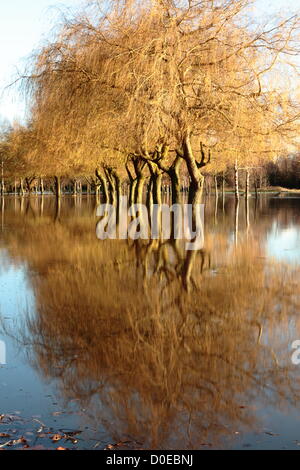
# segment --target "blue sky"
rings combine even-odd
[[[16,78],[18,70],[23,70],[26,59],[31,53],[47,36],[54,24],[58,16],[58,11],[53,6],[65,7],[75,9],[82,3],[82,0],[61,0],[60,2],[56,0],[2,0],[0,6],[0,120],[4,118],[10,120],[19,119],[24,117],[24,111],[25,107],[24,102],[16,91],[3,91],[6,86]],[[289,10],[294,10],[299,0],[257,0],[257,16],[263,17],[267,17],[273,14],[280,9]]]
[[[26,59],[37,46],[44,40],[55,23],[55,19],[59,18],[59,11],[54,7],[64,8],[64,6],[73,9],[83,2],[80,0],[63,0],[60,2],[56,0],[2,0],[0,4],[0,118],[5,118],[11,120],[15,118],[22,117],[24,113],[24,103],[19,95],[15,92],[3,91],[3,88],[13,81],[17,74],[17,70],[23,70]]]

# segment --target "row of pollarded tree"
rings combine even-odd
[[[114,0],[109,2],[89,2],[84,12],[65,21],[55,40],[42,48],[34,58],[28,73],[22,77],[31,103],[31,118],[26,127],[16,127],[6,134],[5,141],[11,174],[19,177],[29,173],[43,177],[55,176],[57,196],[60,196],[60,177],[65,176],[95,176],[106,197],[112,200],[118,195],[123,179],[130,180],[132,198],[137,202],[141,201],[146,180],[151,189],[154,202],[160,202],[162,177],[170,177],[173,203],[179,199],[181,174],[187,174],[190,185],[190,201],[198,201],[202,193],[205,174],[217,175],[234,166],[237,176],[239,168],[248,169],[260,167],[277,156],[287,154],[296,148],[299,119],[298,83],[293,61],[299,50],[299,19],[297,15],[284,19],[273,20],[270,26],[253,25],[253,16],[249,9],[251,0],[184,1],[170,0]],[[236,193],[238,197],[238,181],[236,177]]]

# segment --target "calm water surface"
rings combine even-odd
[[[40,197],[1,199],[0,222],[0,339],[6,346],[6,365],[0,366],[0,432],[19,437],[23,435],[31,446],[104,449],[107,445],[126,441],[123,446],[158,449],[206,449],[217,448],[240,449],[298,449],[300,444],[300,367],[292,364],[292,342],[300,337],[300,199],[265,196],[250,200],[248,209],[242,199],[237,209],[233,197],[227,196],[225,201],[205,200],[205,246],[197,252],[186,252],[180,241],[99,241],[96,236],[96,204],[93,197],[65,197],[58,208],[54,197]],[[53,444],[50,438],[54,433],[69,434],[80,430],[75,439]],[[9,439],[0,438],[0,445]]]

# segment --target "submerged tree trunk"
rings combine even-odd
[[[87,195],[90,195],[91,193],[91,184],[88,180],[87,185]]]
[[[223,171],[222,178],[222,198],[225,199],[225,175]]]
[[[257,200],[258,196],[258,182],[257,177],[256,175],[254,183],[255,189],[255,197]]]
[[[235,196],[236,200],[239,200],[239,172],[238,165],[237,161],[236,161],[234,169],[235,179],[234,177],[235,185]]]
[[[153,183],[154,181],[151,176],[148,186],[147,184],[146,206],[148,210],[149,218],[149,222],[151,225],[151,208],[154,202],[154,198]]]
[[[57,199],[61,198],[61,178],[59,176],[55,176],[54,178],[55,184],[55,194]]]
[[[177,204],[180,200],[180,180],[179,173],[178,169],[174,168],[172,168],[171,170],[170,168],[169,174],[171,181],[171,190],[172,204]]]
[[[143,192],[146,180],[145,176],[143,174],[139,174],[137,178],[136,188],[135,193],[135,203],[140,204],[142,204],[143,200]]]
[[[23,178],[20,178],[20,195],[23,196],[24,196],[24,183]]]
[[[106,166],[104,169],[105,175],[107,179],[108,183],[108,195],[110,204],[115,205],[117,201],[117,189],[115,179],[112,173],[113,173],[113,169],[110,167]]]
[[[111,174],[114,179],[115,183],[115,185],[117,201],[118,206],[119,206],[122,194],[122,187],[121,180],[117,172],[114,169]]]
[[[177,156],[174,162],[169,171],[169,175],[171,180],[172,202],[172,204],[176,204],[180,202],[181,191],[180,178],[180,169],[182,162],[182,158],[179,156]]]
[[[214,176],[215,188],[215,196],[217,200],[218,198],[218,177],[216,176]]]
[[[204,184],[204,177],[200,169],[206,164],[204,160],[204,151],[201,145],[202,158],[201,162],[198,164],[195,158],[192,148],[189,134],[186,134],[183,144],[183,154],[191,180],[189,195],[189,204],[198,204],[201,202]]]
[[[249,193],[250,177],[250,173],[248,169],[246,170],[245,187],[245,195],[246,199],[248,199],[250,194]]]
[[[5,190],[4,172],[4,163],[2,160],[1,167],[1,191],[0,189],[1,193],[1,196],[4,196]]]
[[[132,176],[127,163],[126,166],[127,172],[130,176],[130,180],[135,180],[134,191],[132,195],[134,203],[143,203],[143,192],[146,181],[145,170],[146,165],[146,161],[140,156],[133,156],[130,160],[134,168],[135,174],[135,178]]]
[[[156,173],[156,174],[152,176],[152,188],[153,204],[156,204],[161,205],[162,203],[162,197],[161,193],[162,189],[162,176],[164,176],[160,173]]]
[[[225,212],[225,175],[223,171],[222,180],[222,204],[223,212]]]
[[[101,174],[99,170],[97,168],[95,173],[100,183],[103,196],[104,202],[105,203],[109,202],[108,201],[108,190],[106,180]]]
[[[246,220],[247,236],[249,231],[250,226],[250,222],[249,205],[249,199],[250,198],[246,197],[245,202],[245,208]]]
[[[151,202],[154,204],[162,205],[162,180],[163,174],[159,167],[152,162],[148,160],[148,167],[151,175],[148,192],[151,190]]]
[[[238,245],[238,241],[239,225],[239,199],[236,199],[235,204],[235,243],[236,247]]]
[[[129,206],[131,207],[134,203],[134,198],[136,187],[136,180],[133,176],[129,167],[129,159],[128,159],[125,165],[126,170],[128,175],[129,181]]]
[[[129,200],[129,204],[131,207],[134,203],[134,198],[136,190],[137,181],[138,180],[134,179],[130,182]]]
[[[202,174],[202,177],[197,183],[193,182],[191,183],[189,191],[188,203],[191,204],[200,204],[202,199],[203,190],[204,184],[204,177]]]
[[[5,201],[4,194],[3,192],[1,199],[1,229],[3,233],[4,227],[4,223],[5,207]]]

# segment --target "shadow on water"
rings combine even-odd
[[[7,199],[2,210],[0,247],[5,247],[14,263],[26,263],[37,309],[26,313],[13,333],[27,348],[31,364],[42,377],[57,381],[60,397],[68,401],[75,399],[87,412],[86,420],[102,426],[117,441],[126,438],[142,443],[144,448],[175,448],[180,449],[233,446],[236,432],[255,432],[264,425],[258,408],[266,405],[276,410],[296,408],[300,397],[300,382],[297,368],[291,362],[290,343],[299,336],[300,269],[297,264],[292,265],[268,256],[266,240],[275,222],[278,231],[300,226],[299,200],[278,200],[265,197],[236,205],[233,198],[227,197],[226,201],[205,200],[205,245],[199,251],[186,251],[181,240],[98,240],[95,235],[96,205],[93,198],[63,198],[58,209],[53,198]]]

